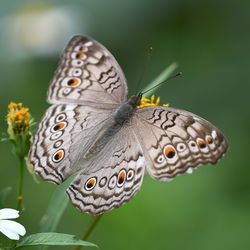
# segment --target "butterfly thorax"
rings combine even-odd
[[[103,147],[107,144],[122,127],[129,122],[138,105],[140,105],[141,95],[140,93],[138,96],[133,96],[126,102],[121,105],[114,113],[111,124],[108,125],[106,129],[103,133],[93,144],[90,148],[85,156],[85,158],[89,158],[96,154],[96,153],[101,151]]]
[[[133,96],[125,103],[120,106],[117,110],[114,115],[114,120],[116,124],[122,125],[126,122],[128,122],[136,109],[136,107],[140,105],[141,98],[141,94],[137,95],[139,96]]]

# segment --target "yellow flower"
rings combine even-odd
[[[140,108],[148,106],[159,106],[160,104],[160,97],[158,97],[155,101],[155,97],[153,94],[150,99],[143,97],[142,96],[141,102],[139,106],[136,107],[139,108]],[[170,105],[168,104],[163,104],[162,106],[168,107]]]
[[[18,156],[26,156],[27,153],[30,145],[30,141],[32,136],[31,129],[31,128],[34,123],[33,124],[33,119],[29,112],[29,108],[25,107],[24,108],[22,103],[17,103],[11,102],[8,106],[8,112],[7,116],[8,130],[7,130],[9,137],[8,139],[14,144],[15,151]]]
[[[19,134],[20,135],[28,132],[32,123],[32,118],[29,112],[29,108],[27,108],[23,107],[22,103],[13,103],[13,102],[8,105],[9,112],[7,116],[8,125],[8,132],[11,138],[14,139],[15,136]]]

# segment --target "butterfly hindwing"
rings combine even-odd
[[[66,178],[76,172],[84,166],[84,161],[81,159],[93,142],[96,133],[100,133],[105,126],[110,120],[111,111],[98,109],[85,106],[69,104],[61,104],[57,105],[52,105],[47,111],[39,125],[31,148],[29,154],[29,160],[33,166],[34,171],[42,177],[45,180],[59,184],[63,182]]]
[[[68,189],[67,193],[73,205],[79,208],[81,212],[89,213],[93,215],[97,215],[108,211],[125,203],[131,199],[139,189],[143,179],[145,167],[145,161],[139,143],[136,143],[136,138],[129,127],[122,127],[122,129],[117,133],[113,137],[100,153],[96,155],[75,179]]]
[[[135,116],[137,123],[135,127],[139,139],[142,146],[144,155],[146,159],[147,170],[152,177],[159,180],[170,180],[181,173],[187,172],[191,173],[193,168],[197,167],[199,165],[210,164],[214,164],[223,156],[227,149],[227,141],[220,131],[207,121],[189,112],[167,107],[157,106],[151,106],[138,109]]]
[[[82,104],[90,106],[112,108],[126,101],[127,99],[127,87],[126,80],[123,73],[115,59],[107,49],[96,41],[85,36],[77,35],[70,40],[62,55],[61,61],[49,88],[48,93],[48,101],[51,103],[73,103]]]

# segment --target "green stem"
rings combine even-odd
[[[21,211],[20,210],[22,209],[23,195],[23,179],[24,173],[25,161],[23,157],[19,157],[20,165],[19,170],[18,187],[17,204],[17,210]]]
[[[95,227],[98,222],[102,216],[103,215],[101,215],[97,216],[93,217],[93,218],[89,224],[86,230],[83,234],[81,238],[81,240],[87,240],[87,239]],[[77,246],[73,249],[76,250],[80,250],[82,246]]]

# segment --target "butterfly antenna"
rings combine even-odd
[[[170,80],[175,78],[183,74],[181,73],[183,72],[180,72],[176,73],[176,74],[169,77],[165,80],[164,81],[159,83],[151,88],[143,92],[142,95],[143,95],[148,92],[155,88],[156,88],[161,85],[166,83]]]
[[[151,47],[149,47],[148,50],[146,62],[144,65],[144,67],[139,79],[138,83],[137,84],[136,93],[138,93],[138,89],[140,89],[141,84],[145,75],[145,74],[150,62],[152,51],[153,53],[153,48]]]

